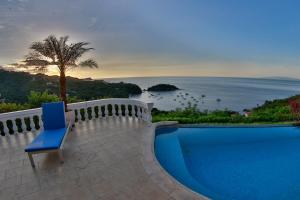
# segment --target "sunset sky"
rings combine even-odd
[[[89,55],[98,61],[100,68],[93,70],[73,70],[68,74],[73,76],[98,78],[113,77],[154,76],[235,76],[252,77],[281,76],[300,77],[300,2],[295,0],[253,0],[249,1],[237,0],[93,0],[0,0],[0,65],[4,66],[22,59],[27,52],[31,42],[42,40],[50,34],[54,34],[58,36],[69,35],[72,41],[88,41],[96,50]]]

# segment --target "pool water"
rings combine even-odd
[[[213,199],[222,199],[226,200],[237,199],[249,200],[260,199],[300,199],[300,128],[294,127],[267,127],[263,128],[160,128],[156,130],[155,149],[155,153],[158,160],[168,173],[180,182],[195,191]]]

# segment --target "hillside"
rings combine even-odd
[[[1,96],[0,99],[5,99],[6,102],[10,102],[23,103],[27,101],[27,96],[31,91],[35,91],[42,92],[47,90],[51,93],[59,94],[59,76],[49,76],[42,74],[33,75],[28,73],[23,72],[19,72],[7,71],[0,69],[0,92]],[[85,100],[89,100],[97,98],[106,97],[122,98],[129,97],[129,95],[139,94],[143,92],[140,87],[134,84],[124,83],[109,83],[101,80],[81,79],[76,78],[72,77],[67,77],[67,93],[71,96],[75,96],[80,99]]]

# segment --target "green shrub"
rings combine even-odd
[[[28,109],[29,107],[25,105],[13,103],[0,103],[0,113],[11,112],[21,110]]]
[[[55,102],[60,101],[59,97],[55,94],[50,94],[48,91],[40,92],[31,91],[29,96],[27,97],[28,99],[28,104],[30,108],[34,108],[41,107],[42,103]]]

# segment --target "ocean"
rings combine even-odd
[[[300,94],[300,80],[267,79],[259,78],[238,78],[204,77],[142,77],[138,78],[122,78],[104,79],[109,82],[124,82],[137,84],[143,89],[145,89],[156,84],[171,84],[176,86],[181,89],[173,92],[152,92],[144,91],[141,95],[129,97],[146,102],[153,102],[155,107],[161,110],[174,110],[177,108],[186,108],[190,102],[191,105],[196,105],[199,110],[221,110],[226,109],[241,112],[245,109],[250,109],[262,104],[267,100],[280,99],[289,97],[293,95]]]

